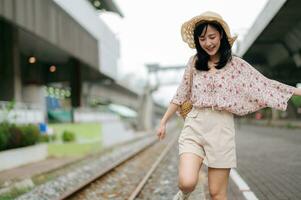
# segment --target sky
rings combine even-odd
[[[185,65],[190,56],[194,54],[195,50],[190,49],[187,44],[182,41],[180,30],[182,24],[193,17],[209,10],[219,13],[229,25],[232,34],[238,35],[238,42],[243,41],[244,37],[267,2],[267,0],[189,0],[183,1],[173,0],[114,0],[124,15],[124,19],[113,13],[105,13],[101,14],[102,19],[109,25],[120,41],[121,48],[120,50],[121,56],[119,62],[119,79],[127,80],[133,87],[137,87],[139,81],[147,79],[147,71],[145,65],[156,63],[163,66]],[[158,101],[168,103],[176,90],[177,84],[170,84],[167,86],[162,86],[158,91],[154,93],[154,98]],[[175,71],[159,74],[159,79],[163,82],[179,82],[183,74],[183,71]],[[235,51],[235,43],[233,49]]]

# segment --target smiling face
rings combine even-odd
[[[204,28],[200,36],[199,37],[199,41],[200,45],[205,52],[210,56],[213,56],[217,54],[219,50],[221,42],[221,34],[217,31],[218,30],[209,24],[208,26]]]

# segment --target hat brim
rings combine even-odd
[[[208,22],[216,22],[220,24],[224,30],[227,36],[228,40],[229,43],[232,48],[233,44],[237,38],[237,36],[232,36],[228,25],[222,18],[213,16],[208,16],[200,15],[198,16],[197,16],[184,23],[181,28],[181,32],[182,40],[188,44],[190,48],[195,48],[194,37],[194,30],[196,26],[197,25],[201,23]]]

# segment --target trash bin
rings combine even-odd
[[[47,124],[45,123],[39,123],[39,129],[42,134],[46,134],[47,132]]]

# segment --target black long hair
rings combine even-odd
[[[227,35],[221,25],[217,22],[212,21],[214,22],[204,22],[196,25],[195,29],[194,30],[194,40],[196,48],[197,53],[196,54],[197,58],[195,64],[195,68],[198,70],[204,71],[208,71],[209,69],[208,65],[208,61],[210,57],[206,52],[201,46],[199,42],[199,38],[205,28],[205,32],[206,32],[209,25],[210,25],[216,29],[220,34],[222,36],[219,50],[220,56],[219,62],[217,64],[216,68],[219,69],[223,68],[227,63],[229,61],[232,59],[232,53],[230,43],[229,43]]]

